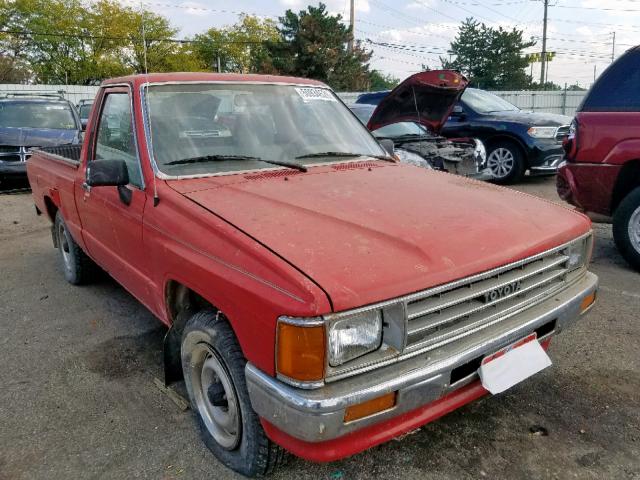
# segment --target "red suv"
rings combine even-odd
[[[613,222],[613,233],[616,244],[624,257],[631,265],[640,271],[640,45],[629,50],[606,70],[591,88],[577,112],[570,129],[570,133],[565,142],[566,161],[559,171],[557,186],[560,197],[579,208],[595,220]]]

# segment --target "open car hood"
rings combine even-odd
[[[384,98],[373,113],[367,125],[368,130],[374,131],[386,125],[401,122],[414,122],[422,124],[434,133],[438,133],[448,118],[454,106],[468,85],[468,81],[463,75],[451,70],[435,70],[415,74],[407,78]]]

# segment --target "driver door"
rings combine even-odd
[[[143,303],[150,305],[152,291],[142,232],[143,215],[147,200],[135,136],[131,94],[128,87],[106,88],[101,98],[99,122],[90,135],[85,169],[93,161],[104,159],[122,160],[126,162],[130,184],[122,187],[90,187],[84,184],[78,203],[78,209],[83,227],[83,237],[90,255],[112,276]]]

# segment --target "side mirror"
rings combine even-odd
[[[91,187],[104,186],[124,186],[129,184],[129,180],[127,166],[124,160],[93,160],[88,163],[86,174],[86,184]]]
[[[452,110],[451,115],[453,117],[460,118],[464,118],[465,114],[463,107],[460,105],[455,105]]]
[[[87,127],[88,121],[88,119],[81,119],[81,125],[82,131],[85,131]]]
[[[380,145],[382,146],[389,155],[393,156],[395,150],[393,141],[390,139],[385,139],[387,138],[379,140]]]

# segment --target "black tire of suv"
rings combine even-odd
[[[506,149],[512,154],[514,161],[514,166],[510,173],[506,176],[501,178],[492,176],[492,181],[497,184],[508,185],[519,182],[523,177],[526,170],[526,164],[523,152],[519,145],[515,142],[510,140],[498,140],[498,141],[490,143],[487,152],[487,160],[492,152],[500,148]]]
[[[268,439],[256,414],[251,406],[245,378],[245,366],[247,362],[231,327],[223,315],[210,311],[202,311],[193,315],[187,322],[182,335],[181,352],[182,367],[192,409],[204,443],[219,461],[229,468],[247,477],[262,477],[270,474],[286,462],[286,451]],[[197,370],[194,375],[194,366],[198,360],[191,357],[196,345],[205,345],[221,363],[231,381],[239,408],[240,438],[237,445],[231,449],[223,447],[213,436],[208,429],[199,410],[195,395],[192,376],[198,375]]]
[[[640,206],[640,186],[632,191],[624,198],[615,211],[613,218],[613,235],[615,243],[621,254],[630,265],[637,270],[640,270],[640,252],[633,244],[630,237],[629,228],[629,224],[634,213]]]
[[[68,229],[60,211],[57,211],[54,222],[54,235],[56,235],[56,239],[61,266],[66,280],[73,285],[80,285],[90,283],[93,279],[97,270],[97,266],[84,252],[72,237]]]

